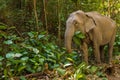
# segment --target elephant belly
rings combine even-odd
[[[101,45],[105,45],[109,43],[110,42],[112,38],[112,34],[104,34],[102,37]]]

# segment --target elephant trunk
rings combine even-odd
[[[74,34],[74,29],[71,29],[67,28],[65,32],[65,48],[68,50],[66,51],[70,53],[71,52],[72,52],[71,46],[72,42],[72,38]]]

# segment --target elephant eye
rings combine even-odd
[[[79,22],[75,21],[72,23],[76,26],[79,24],[77,23]]]

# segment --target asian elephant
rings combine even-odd
[[[79,10],[77,11],[76,11],[70,14],[66,22],[65,39],[65,46],[68,52],[71,52],[72,51],[71,46],[72,38],[75,32],[77,31],[81,31],[86,37],[83,39],[82,40],[81,48],[83,52],[84,61],[88,64],[88,44],[92,44],[93,49],[95,57],[96,62],[99,64],[101,63],[101,59],[103,62],[104,58],[104,47],[107,43],[108,47],[109,62],[111,62],[112,58],[113,46],[114,40],[115,42],[116,28],[116,24],[113,20],[108,17],[104,16],[99,13],[94,11],[92,12],[86,12]]]

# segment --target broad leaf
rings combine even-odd
[[[12,40],[11,40],[4,41],[4,44],[9,44],[7,45],[13,44],[13,41]]]

